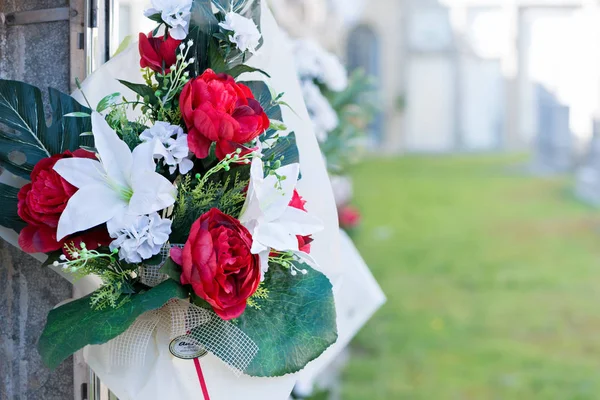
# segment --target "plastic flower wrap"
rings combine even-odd
[[[231,26],[233,12],[253,23],[260,35],[260,2],[237,2],[233,9],[220,2],[155,0],[148,15],[160,25],[150,35],[140,35],[139,64],[132,63],[131,69],[143,68],[143,83],[120,81],[132,98],[114,92],[94,104],[80,104],[71,97],[51,90],[52,125],[45,126],[40,90],[22,82],[0,81],[0,123],[11,129],[0,129],[0,159],[7,170],[28,183],[21,187],[0,184],[0,224],[19,233],[19,243],[24,251],[47,253],[49,264],[76,278],[95,276],[103,282],[93,293],[52,310],[39,342],[39,352],[48,367],[56,367],[73,353],[88,345],[108,344],[109,365],[128,365],[134,370],[153,349],[149,344],[149,336],[164,337],[158,352],[170,351],[173,357],[196,359],[209,352],[235,372],[255,377],[277,377],[299,371],[337,340],[336,316],[331,283],[309,252],[324,225],[302,198],[299,153],[294,132],[288,132],[281,120],[285,97],[262,81],[238,79],[243,72],[265,73],[245,63],[263,43],[245,20],[241,33]],[[253,34],[248,46],[230,36]],[[24,163],[14,161],[15,150],[26,155]]]

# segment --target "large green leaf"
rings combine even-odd
[[[0,127],[0,164],[15,175],[28,179],[35,164],[45,157],[68,150],[76,150],[81,145],[87,145],[91,144],[91,138],[81,138],[80,134],[91,130],[91,123],[89,118],[77,118],[63,117],[66,113],[85,112],[89,114],[90,110],[80,104],[73,98],[54,89],[49,89],[50,104],[52,112],[52,124],[48,127],[45,121],[44,109],[41,92],[38,88],[22,82],[6,80],[0,80]]]
[[[281,106],[278,103],[274,101],[269,87],[264,81],[244,81],[246,82],[241,82],[250,88],[255,98],[260,103],[270,120],[283,121]],[[262,140],[270,138],[277,134],[278,131],[274,129],[269,129],[261,138]]]
[[[240,82],[248,87],[252,92],[256,100],[260,103],[263,108],[269,119],[275,120],[282,121],[282,113],[280,105],[273,101],[270,89],[266,83],[262,81],[243,81],[245,82]]]
[[[210,64],[209,49],[211,45],[211,41],[216,40],[212,37],[218,30],[218,21],[212,11],[212,7],[211,0],[195,0],[192,7],[190,23],[190,29],[188,37],[194,41],[192,52],[195,59],[194,65],[196,76],[201,74],[208,68],[212,66]]]
[[[0,214],[0,225],[19,232],[26,225],[22,219],[18,215],[17,210],[18,200],[17,196],[19,189],[0,183],[0,210],[3,210]]]
[[[246,333],[258,347],[259,351],[245,373],[251,376],[264,377],[280,376],[301,370],[311,361],[315,359],[337,340],[336,314],[331,282],[323,274],[304,265],[297,266],[308,271],[306,275],[299,274],[295,276],[277,265],[271,265],[264,283],[269,292],[268,298],[256,300],[261,309],[247,308],[243,315],[235,321],[237,327]]]
[[[160,308],[172,298],[186,298],[187,294],[183,287],[172,280],[169,280],[146,292],[134,295],[119,308],[115,309],[93,310],[90,305],[90,296],[79,299],[57,308],[49,313],[47,323],[38,344],[38,348],[43,361],[50,368],[55,368],[59,365],[68,357],[85,346],[103,344],[125,332],[134,321],[145,312]]]
[[[296,136],[294,132],[291,132],[285,136],[279,137],[272,147],[263,150],[263,160],[276,161],[283,157],[281,161],[281,165],[286,165],[294,163],[299,163],[300,159],[299,156],[299,152],[296,141]]]

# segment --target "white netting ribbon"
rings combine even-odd
[[[251,363],[258,351],[258,346],[242,331],[230,322],[223,320],[212,311],[202,308],[183,300],[173,299],[159,309],[147,312],[141,316],[121,335],[109,342],[109,358],[111,365],[120,366],[140,365],[144,363],[148,346],[156,330],[168,335],[171,340],[185,336],[187,341],[199,345],[219,358],[238,376],[242,374]]]
[[[143,264],[138,270],[139,277],[141,283],[147,286],[152,287],[158,286],[161,283],[169,279],[169,276],[159,271],[168,259],[171,247],[182,247],[185,245],[165,245],[161,250],[160,255],[162,258],[160,263],[156,265]]]

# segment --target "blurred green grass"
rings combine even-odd
[[[353,356],[343,375],[343,400],[450,399],[600,399],[600,213],[579,203],[569,194],[570,182],[564,178],[542,179],[521,174],[515,166],[526,162],[522,156],[482,156],[410,157],[368,160],[354,169],[356,205],[363,211],[364,223],[353,238],[388,297],[388,302],[357,337],[352,346]]]

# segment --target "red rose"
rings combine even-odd
[[[69,151],[40,160],[35,166],[31,174],[31,183],[22,187],[18,194],[18,215],[28,224],[19,234],[19,245],[26,253],[34,253],[38,252],[47,253],[61,249],[64,243],[73,241],[77,246],[82,240],[91,249],[97,248],[99,244],[109,244],[110,238],[104,227],[87,231],[81,234],[75,234],[60,241],[56,241],[56,233],[59,219],[66,206],[69,199],[73,196],[77,189],[62,178],[53,168],[59,159],[75,157],[97,159],[93,153],[81,149],[73,152]]]
[[[166,40],[162,37],[153,37],[152,32],[150,32],[147,36],[141,32],[139,35],[139,50],[141,58],[140,63],[141,68],[150,68],[156,72],[162,73],[164,68],[164,72],[168,73],[170,69],[176,62],[176,55],[177,47],[180,45],[181,41],[168,36]]]
[[[197,295],[208,302],[219,316],[225,320],[233,319],[242,315],[246,307],[247,300],[257,289],[261,279],[261,272],[259,256],[251,254],[252,237],[248,230],[241,225],[239,221],[214,208],[198,219],[192,226],[188,240],[183,249],[173,248],[170,253],[174,261],[182,266],[181,284],[190,284]]]
[[[297,238],[298,240],[299,250],[305,253],[310,254],[311,248],[310,244],[313,241],[312,236],[299,236],[298,234]],[[293,195],[293,196],[289,204],[289,206],[306,212],[305,206],[306,202],[299,194],[295,189]]]
[[[183,89],[180,98],[180,106],[188,131],[188,142],[190,150],[200,159],[207,157],[212,143],[216,141],[216,155],[220,159],[233,152],[244,144],[249,142],[268,129],[270,122],[259,102],[255,98],[248,87],[240,83],[236,83],[233,77],[226,74],[216,74],[208,68],[202,75],[187,83]]]
[[[352,229],[356,227],[360,224],[361,217],[360,213],[356,208],[349,206],[345,206],[339,210],[339,222],[341,227],[345,229]]]

